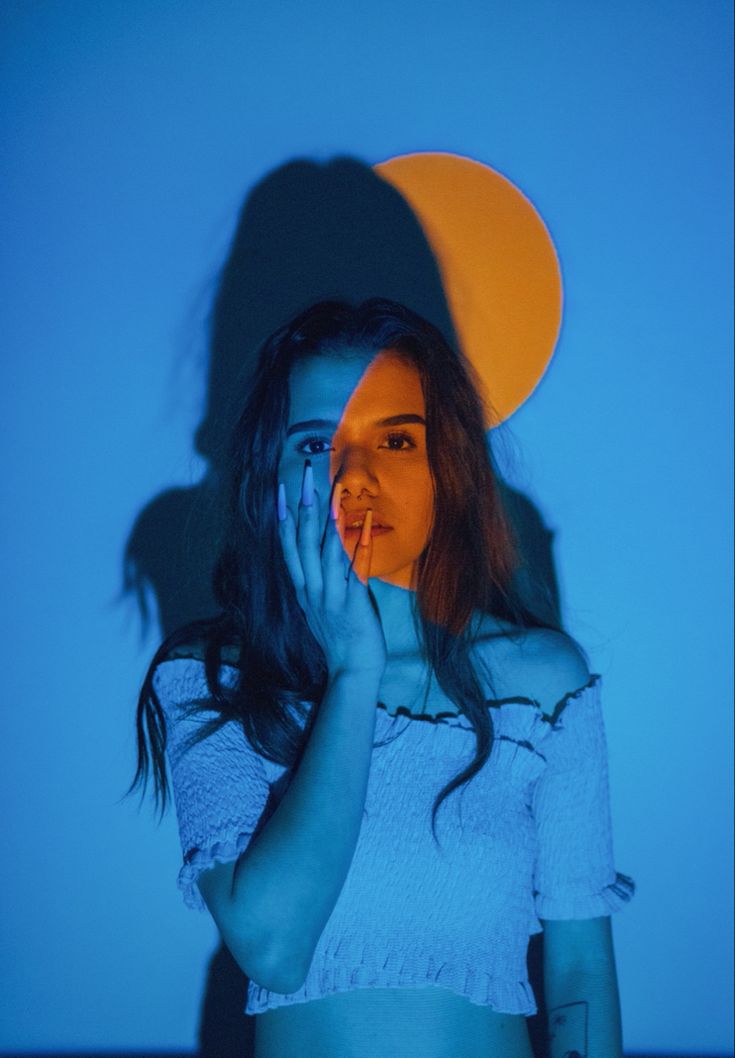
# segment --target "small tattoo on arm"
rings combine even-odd
[[[551,1008],[548,1013],[548,1039],[551,1058],[587,1058],[588,1049],[588,1002],[578,1001]]]

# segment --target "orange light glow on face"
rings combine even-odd
[[[345,514],[345,527],[353,514],[358,519],[367,507],[373,509],[373,525],[383,529],[374,533],[371,576],[405,588],[413,587],[414,564],[428,543],[433,518],[434,490],[426,446],[426,408],[418,369],[387,349],[374,355],[346,349],[338,355],[318,355],[294,364],[290,380],[291,409],[289,431],[279,469],[279,480],[284,481],[289,505],[296,511],[305,458],[311,459],[315,483],[325,515],[332,486]],[[344,548],[351,555],[360,533],[347,527],[343,533]]]

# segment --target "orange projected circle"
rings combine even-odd
[[[465,157],[441,151],[400,155],[372,167],[401,193],[416,215],[436,257],[460,345],[477,372],[495,413],[488,427],[498,425],[525,401],[542,377],[553,354],[561,326],[562,300],[561,272],[552,239],[538,212],[518,188],[491,167]]]

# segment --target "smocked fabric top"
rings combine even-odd
[[[440,714],[437,718],[379,707],[361,830],[344,885],[319,940],[303,987],[291,994],[276,993],[249,979],[246,1015],[363,987],[443,987],[503,1013],[533,1015],[538,1009],[527,976],[528,936],[542,931],[541,919],[586,919],[616,913],[634,894],[635,882],[614,868],[606,740],[601,702],[601,675],[593,674],[586,685],[567,693],[548,716],[532,698],[489,699],[495,735],[491,754],[480,772],[445,798],[436,815],[436,844],[431,832],[431,808],[440,789],[475,757],[475,733],[464,715]],[[177,883],[189,908],[207,910],[196,883],[203,869],[238,858],[278,803],[273,786],[287,769],[257,754],[237,721],[229,721],[213,735],[188,749],[185,744],[194,726],[217,715],[214,711],[183,718],[182,709],[195,698],[208,697],[203,662],[193,657],[177,657],[158,665],[153,683],[166,717],[168,762],[183,854]],[[231,687],[238,670],[223,664],[220,677]]]

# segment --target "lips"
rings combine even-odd
[[[345,529],[360,528],[364,521],[368,508],[362,508],[364,509],[344,510],[344,523]],[[373,508],[373,521],[372,525],[373,529],[381,528],[386,529],[393,528],[386,523],[384,524]]]

